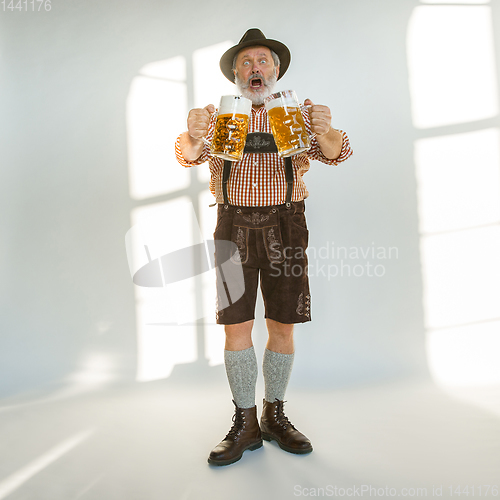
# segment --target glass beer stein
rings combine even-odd
[[[250,115],[252,106],[252,101],[241,96],[226,95],[221,97],[216,123],[210,147],[210,154],[227,160],[236,162],[241,160],[246,141]]]
[[[272,132],[274,138],[278,149],[278,153],[280,157],[286,157],[298,154],[311,148],[311,140],[315,135],[308,135],[297,97],[295,91],[291,90],[287,90],[272,94],[265,99],[264,103],[267,111]]]

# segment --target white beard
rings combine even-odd
[[[242,96],[252,101],[253,105],[263,105],[265,98],[270,96],[277,81],[276,71],[272,75],[267,81],[261,76],[257,76],[262,80],[263,86],[257,90],[252,90],[250,86],[250,82],[255,76],[251,76],[247,82],[242,81],[236,72],[235,77],[235,83],[238,89]]]

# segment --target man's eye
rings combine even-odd
[[[245,61],[244,60],[243,65],[248,65],[249,63],[249,61]]]
[[[267,62],[267,60],[261,60],[262,65],[263,64],[266,64]]]

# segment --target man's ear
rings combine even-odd
[[[276,68],[276,78],[278,78],[279,74],[280,65],[279,67],[279,64]]]

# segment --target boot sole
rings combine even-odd
[[[208,463],[212,465],[221,466],[229,465],[238,461],[242,458],[244,452],[248,450],[253,451],[262,447],[263,445],[263,441],[261,441],[257,443],[249,446],[250,447],[245,448],[240,455],[232,459],[222,460],[216,460],[209,458],[208,459]]]
[[[308,448],[304,449],[294,449],[282,444],[278,439],[271,435],[264,432],[261,432],[262,438],[267,441],[269,441],[269,442],[273,440],[277,442],[277,443],[281,449],[290,453],[297,454],[305,454],[310,453],[313,451],[313,447]]]

